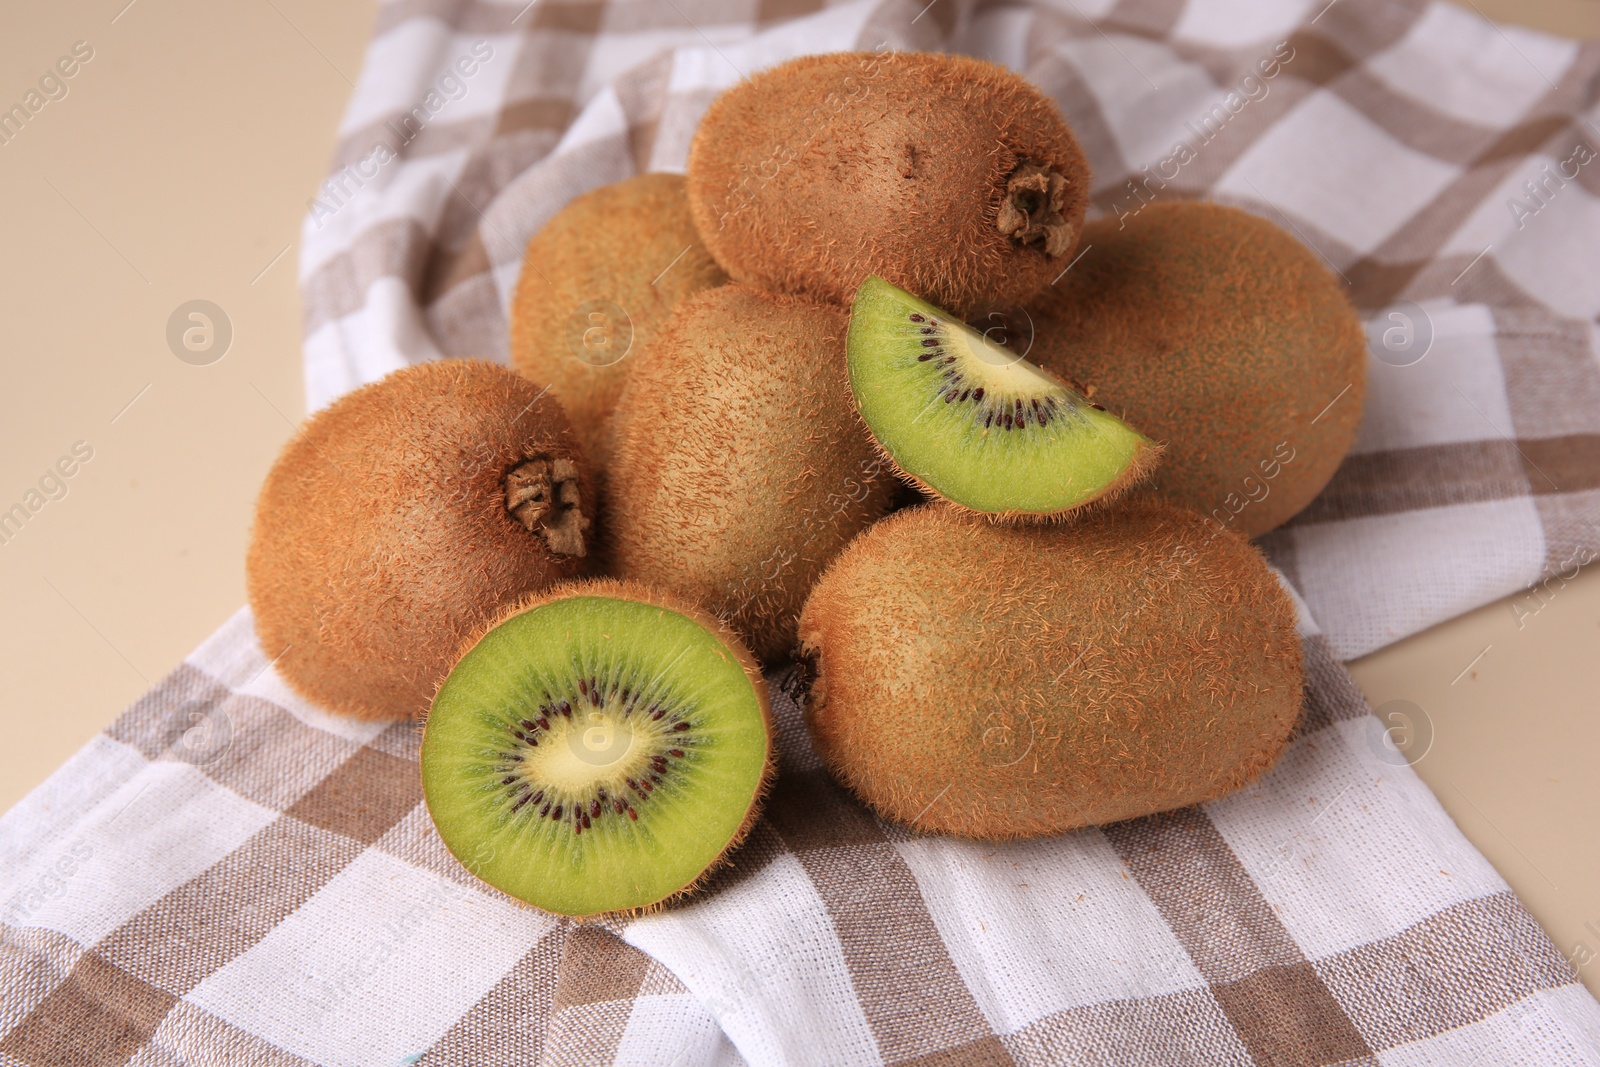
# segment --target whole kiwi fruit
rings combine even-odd
[[[876,275],[958,315],[1014,306],[1032,296],[1066,266],[1077,246],[1091,182],[1084,154],[1053,102],[1013,70],[960,55],[893,52],[814,55],[792,60],[743,81],[713,101],[693,139],[688,164],[688,196],[694,221],[712,255],[736,281],[846,305],[867,276]]]
[[[445,360],[411,366],[345,395],[307,419],[279,455],[261,488],[246,565],[249,599],[262,648],[296,692],[335,711],[365,719],[399,719],[422,715],[464,643],[513,601],[584,571],[590,494],[581,448],[555,398],[502,366],[480,361]]]
[[[536,383],[549,386],[564,407],[598,477],[604,474],[607,422],[636,356],[678,303],[690,294],[725,283],[727,277],[706,251],[691,220],[681,174],[647,173],[593,189],[572,200],[545,223],[528,243],[510,314],[510,349],[513,368]]]
[[[1028,358],[1047,370],[1081,384],[1092,399],[1166,447],[1150,484],[1156,493],[1251,537],[1275,528],[1302,509],[1324,488],[1355,440],[1361,418],[1368,355],[1363,328],[1338,277],[1294,237],[1269,221],[1230,207],[1194,201],[1149,205],[1133,216],[1095,220],[1085,229],[1086,252],[1065,276],[1029,306],[1035,329]]]
[[[657,586],[728,620],[764,661],[792,652],[797,615],[814,579],[854,535],[888,510],[897,483],[855,413],[844,365],[845,312],[837,308],[734,284],[695,295],[680,306],[640,358],[618,403],[613,420],[612,462],[605,485],[606,557],[613,576]]]
[[[815,672],[806,714],[813,742],[832,771],[883,817],[922,830],[983,839],[1034,838],[1216,799],[1252,781],[1277,759],[1298,717],[1304,679],[1293,603],[1253,545],[1194,513],[1158,500],[1143,500],[1095,512],[1066,524],[1004,526],[936,504],[897,512],[857,538],[818,581],[803,610],[799,638]]]

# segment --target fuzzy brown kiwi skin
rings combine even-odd
[[[1006,68],[962,55],[842,53],[803,57],[755,75],[712,102],[691,144],[687,190],[694,221],[713,256],[736,281],[846,306],[865,276],[874,273],[960,316],[1018,305],[1033,296],[1071,260],[1082,226],[1091,182],[1086,158],[1053,103],[1023,78]],[[1019,209],[1033,209],[1030,222],[1052,221],[1047,231],[1013,228]],[[1024,187],[1041,173],[1057,184],[1044,201]]]
[[[1326,486],[1357,437],[1366,387],[1367,348],[1364,330],[1339,279],[1294,237],[1266,220],[1217,204],[1174,202],[1153,204],[1128,219],[1100,219],[1086,226],[1085,241],[1093,249],[1028,308],[1036,325],[1029,359],[1055,374],[1085,383],[1096,401],[1168,447],[1149,485],[1155,495],[1192,507],[1251,538],[1275,528],[1304,508]]]
[[[605,487],[607,565],[611,575],[666,588],[728,620],[764,662],[774,662],[792,652],[797,616],[813,580],[856,533],[887,512],[896,490],[895,480],[877,454],[851,399],[844,359],[845,314],[842,309],[732,284],[696,295],[683,303],[643,354],[613,416],[612,464]]]
[[[247,560],[248,593],[260,644],[291,688],[335,712],[366,720],[397,720],[424,714],[462,639],[521,596],[585,572],[587,561],[535,518],[539,507],[508,498],[528,471],[561,459],[575,467],[581,526],[594,501],[582,451],[558,402],[502,366],[482,361],[444,360],[406,368],[346,395],[306,420],[278,457],[260,492]]]
[[[566,917],[581,922],[618,918],[630,918],[661,911],[695,894],[713,874],[729,863],[729,857],[741,845],[758,820],[776,775],[776,755],[773,745],[773,721],[769,692],[761,668],[744,642],[729,626],[694,604],[665,590],[639,583],[608,578],[587,578],[558,584],[526,596],[511,605],[462,643],[453,660],[458,664],[491,630],[519,615],[549,603],[576,597],[601,597],[643,603],[684,616],[712,633],[736,659],[757,696],[767,741],[762,774],[741,824],[720,855],[695,879],[677,891],[651,903],[634,908]],[[492,885],[488,887],[506,899],[544,914],[543,909],[510,896]],[[421,725],[421,736],[425,737],[427,723]]]
[[[562,403],[599,478],[606,465],[606,425],[636,356],[680,301],[693,293],[725,283],[728,277],[704,249],[690,216],[681,174],[647,173],[596,188],[574,199],[552,217],[528,243],[510,314],[510,350],[513,369],[536,383],[547,385]],[[605,302],[622,309],[633,329],[629,353],[610,363],[582,358],[573,347],[574,315],[589,302]]]
[[[835,775],[884,818],[921,830],[983,840],[1037,837],[1212,800],[1249,783],[1277,760],[1299,716],[1304,670],[1294,607],[1250,543],[1185,509],[1147,499],[1097,513],[1068,526],[997,526],[932,506],[897,512],[855,540],[814,587],[801,619],[802,654],[815,672],[805,717],[817,750]],[[984,757],[990,737],[1020,737],[1025,724],[1029,740]]]

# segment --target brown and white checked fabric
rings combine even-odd
[[[998,847],[916,836],[879,822],[830,783],[809,746],[787,676],[774,677],[782,769],[767,815],[733,863],[695,903],[634,922],[580,925],[545,917],[475,883],[445,851],[420,802],[414,727],[349,723],[297,699],[268,668],[244,611],[0,822],[7,885],[0,939],[0,1064],[268,1065],[793,1064],[1600,1064],[1600,1010],[1556,949],[1392,748],[1320,635],[1306,633],[1311,683],[1298,736],[1279,765],[1254,787],[1218,803],[1052,839]]]
[[[1252,789],[1203,808],[1003,848],[914,836],[875,821],[823,775],[778,677],[783,773],[768,814],[734,864],[695,903],[630,923],[578,926],[537,915],[475,884],[444,852],[419,802],[413,729],[348,723],[295,698],[269,668],[243,612],[0,822],[0,1064],[516,1064],[547,1063],[1600,1064],[1600,1010],[1547,938],[1391,748],[1338,662],[1593,556],[1600,518],[1600,381],[1593,340],[1600,295],[1600,169],[1571,162],[1595,139],[1600,52],[1430,4],[1146,0],[1014,3],[778,0],[495,3],[405,0],[384,5],[341,136],[334,174],[313,205],[303,244],[308,396],[313,406],[402,364],[444,355],[504,354],[504,307],[527,237],[572,194],[644,169],[681,169],[695,120],[715,93],[746,73],[799,53],[856,47],[939,48],[982,54],[1019,68],[1058,99],[1092,155],[1099,211],[1135,211],[1129,177],[1150,178],[1144,195],[1223,198],[1281,221],[1338,268],[1373,325],[1372,392],[1359,448],[1321,499],[1266,546],[1306,599],[1311,683],[1299,735],[1279,765]]]
[[[672,974],[601,927],[560,922],[484,890],[445,853],[421,803],[415,726],[360,724],[332,716],[290,694],[260,654],[247,612],[242,612],[3,820],[0,847],[7,879],[0,940],[0,1063],[37,1065],[168,1064],[589,1064],[627,1052],[638,1063],[737,1063],[737,1057],[709,1014]],[[650,1022],[644,1036],[628,1035],[633,1017]]]

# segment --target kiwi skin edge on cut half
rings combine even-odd
[[[422,739],[421,762],[425,801],[445,845],[473,875],[506,894],[549,912],[578,918],[647,911],[690,892],[749,833],[773,775],[770,702],[755,659],[726,626],[673,597],[639,584],[597,579],[555,586],[512,607],[467,649],[436,695]]]
[[[1095,502],[1111,499],[1150,474],[1162,448],[1051,375],[938,308],[874,275],[862,283],[851,311],[846,351],[850,383],[860,414],[880,448],[906,479],[962,509],[999,519],[1038,520],[1063,516]]]

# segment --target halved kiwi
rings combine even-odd
[[[908,479],[964,509],[1000,517],[1045,517],[1061,515],[1134,485],[1152,470],[1162,449],[1125,423],[1096,406],[1064,383],[952,316],[875,275],[861,284],[852,307],[847,346],[850,382],[860,413],[884,452]]]
[[[425,727],[420,762],[427,806],[446,846],[477,877],[508,894],[550,912],[578,917],[646,909],[690,890],[753,825],[772,770],[769,699],[755,660],[732,633],[699,611],[643,585],[604,580],[565,584],[518,604],[471,646],[441,686]]]

